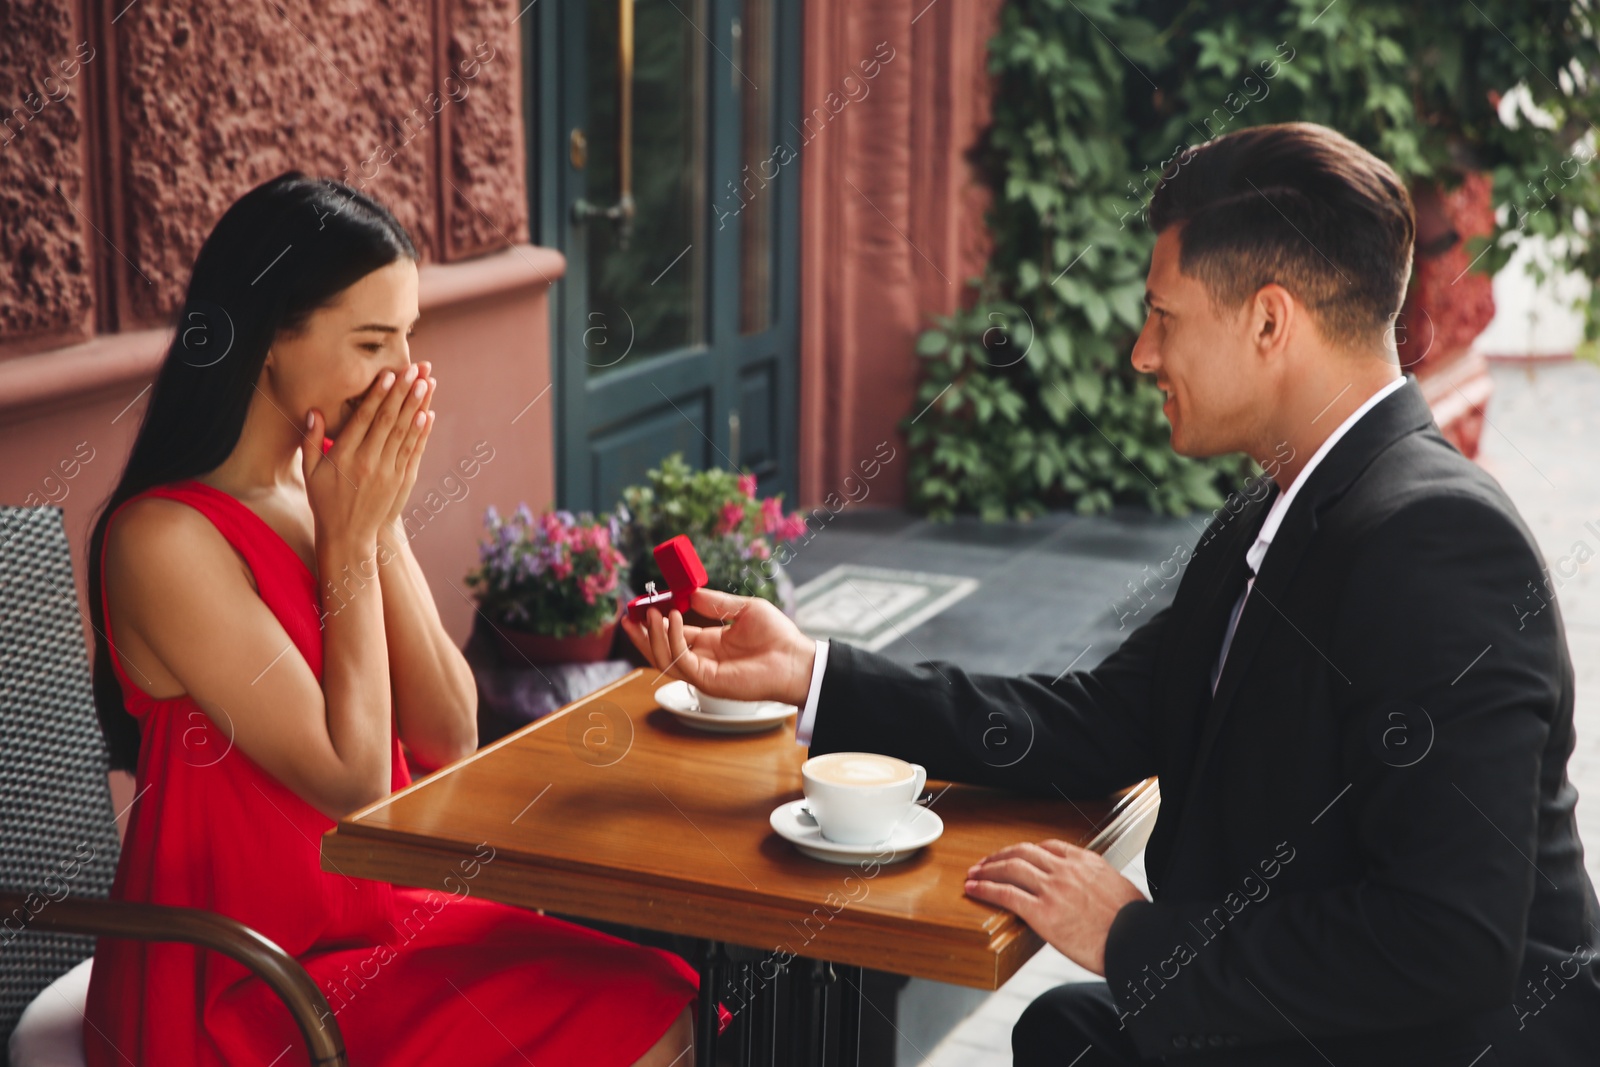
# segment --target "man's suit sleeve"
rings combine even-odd
[[[1053,795],[1100,797],[1157,773],[1150,686],[1155,661],[1169,612],[1164,609],[1131,633],[1117,650],[1091,671],[1013,676],[970,673],[946,661],[924,661],[910,667],[835,639],[823,677],[810,752],[861,750],[889,754],[923,764],[929,777]]]
[[[1133,902],[1119,911],[1106,940],[1106,977],[1142,1054],[1172,1056],[1183,1034],[1242,1035],[1247,1042],[1309,1039],[1423,1024],[1510,1003],[1536,878],[1536,828],[1542,755],[1562,690],[1561,632],[1554,607],[1529,619],[1517,611],[1542,573],[1537,551],[1508,512],[1490,500],[1460,495],[1412,504],[1386,519],[1365,540],[1351,567],[1326,655],[1342,729],[1341,763],[1348,790],[1328,800],[1333,811],[1284,846],[1308,856],[1354,848],[1367,874],[1338,888],[1297,893],[1281,889],[1261,898],[1224,900]]]

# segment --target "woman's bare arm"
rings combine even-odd
[[[388,658],[383,629],[382,602],[375,584],[371,595],[348,598],[336,613],[329,604],[324,637],[324,677],[320,684],[270,608],[259,597],[237,555],[207,518],[187,505],[158,497],[128,503],[107,530],[105,582],[112,611],[112,637],[126,644],[130,635],[152,652],[237,749],[331,819],[385,796],[390,788],[391,758]],[[363,545],[319,543],[318,562],[322,574],[360,565]],[[211,767],[218,774],[230,772],[226,755]]]
[[[401,739],[422,764],[433,769],[470,754],[477,746],[477,692],[474,676],[463,655],[445,631],[427,581],[410,548],[404,526],[392,521],[381,530],[378,539],[384,622],[393,679],[398,729]]]

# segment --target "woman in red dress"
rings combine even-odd
[[[322,872],[318,840],[336,819],[409,783],[407,755],[432,768],[475,750],[476,686],[462,655],[445,633],[401,520],[433,422],[431,366],[411,362],[407,338],[418,317],[417,250],[388,210],[345,184],[289,172],[246,193],[221,219],[198,255],[178,323],[121,480],[97,519],[89,555],[97,706],[115,766],[136,771],[136,792],[112,892],[113,898],[201,908],[237,918],[296,956],[325,992],[354,1064],[614,1065],[674,1063],[689,1048],[696,973],[677,956],[473,895],[473,879],[495,859],[488,845],[433,891]],[[101,938],[96,950],[84,1027],[89,1065],[304,1064],[305,1047],[287,1011],[261,981],[231,959],[195,946]]]

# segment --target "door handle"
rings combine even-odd
[[[741,461],[741,420],[738,410],[734,409],[729,412],[728,418],[730,449],[731,456],[736,469]]]
[[[617,77],[618,113],[617,134],[618,200],[609,206],[600,206],[581,197],[572,204],[572,219],[579,223],[595,218],[603,218],[616,223],[619,248],[627,248],[636,211],[632,190],[632,152],[634,39],[633,0],[618,0]]]

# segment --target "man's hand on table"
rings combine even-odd
[[[992,854],[969,869],[965,889],[969,896],[1013,911],[1052,947],[1096,975],[1104,975],[1104,951],[1109,929],[1119,909],[1131,902],[1146,899],[1140,889],[1098,854],[1060,840],[1015,844]]]
[[[765,599],[739,596],[703,587],[695,590],[689,606],[702,616],[724,619],[729,625],[704,627],[684,625],[681,613],[674,609],[665,617],[653,606],[649,608],[643,627],[623,614],[622,628],[651,665],[670,677],[683,680],[710,695],[739,700],[774,700],[802,707],[807,700],[816,646],[786,615]]]

